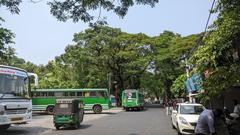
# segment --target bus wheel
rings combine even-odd
[[[48,106],[46,110],[47,114],[51,114],[50,115],[54,114],[54,106]]]
[[[102,112],[102,107],[99,105],[94,105],[93,108],[94,113],[99,114]]]
[[[0,125],[0,131],[2,131],[7,130],[10,126],[10,124],[6,124],[8,125]]]
[[[61,128],[58,126],[55,127],[57,131],[58,130]]]

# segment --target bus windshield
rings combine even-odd
[[[21,71],[9,69],[5,69],[1,68],[0,71],[0,99],[5,98],[28,98],[30,97],[28,92],[29,82],[28,78],[27,73]]]
[[[136,98],[136,92],[126,92],[125,94],[124,92],[124,97],[128,99],[135,98]]]

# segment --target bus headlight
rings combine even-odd
[[[4,115],[5,110],[4,107],[5,106],[0,106],[0,115]]]
[[[28,109],[27,112],[27,113],[31,113],[32,111],[32,109]]]

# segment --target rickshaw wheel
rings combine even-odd
[[[102,112],[102,107],[99,105],[95,105],[93,108],[94,113],[99,114]]]
[[[78,124],[77,122],[74,126],[75,129],[79,129],[80,125],[79,121]]]

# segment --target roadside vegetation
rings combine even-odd
[[[123,89],[130,88],[135,88],[143,90],[147,93],[149,97],[154,97],[158,98],[166,96],[169,98],[185,97],[185,81],[187,77],[185,71],[185,65],[183,56],[186,56],[192,66],[191,74],[196,72],[204,76],[204,87],[205,93],[199,96],[203,101],[207,100],[232,86],[239,85],[240,81],[240,58],[240,0],[217,0],[216,6],[212,12],[218,13],[218,19],[211,25],[206,33],[198,33],[183,37],[179,34],[171,31],[165,31],[157,36],[151,37],[143,33],[132,34],[124,32],[120,29],[107,26],[106,20],[97,19],[90,15],[87,11],[102,8],[109,11],[113,11],[119,16],[124,17],[127,13],[128,8],[136,4],[145,4],[153,7],[159,0],[135,0],[122,0],[120,5],[103,0],[95,3],[91,1],[84,3],[76,3],[71,0],[64,3],[56,2],[50,2],[51,12],[55,17],[61,21],[65,21],[71,18],[74,22],[83,21],[90,24],[89,28],[73,35],[74,44],[68,45],[62,55],[57,56],[46,65],[36,65],[23,59],[16,57],[14,50],[9,44],[14,43],[14,34],[9,30],[2,27],[1,24],[6,22],[0,17],[0,63],[19,67],[38,74],[39,76],[39,88],[103,88],[110,87],[111,91],[116,91],[120,94]],[[20,11],[18,7],[22,0],[4,0],[0,2],[0,7],[7,7],[11,13],[18,14]],[[78,15],[73,9],[85,9]]]

